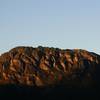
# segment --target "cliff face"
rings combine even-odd
[[[18,47],[14,48],[8,52],[5,53],[0,56],[0,84],[14,84],[31,86],[42,87],[50,86],[63,85],[69,87],[88,87],[95,86],[99,84],[100,77],[100,56],[94,53],[79,49],[69,50],[70,49],[63,50],[56,48],[54,48],[42,47],[41,46],[36,48],[30,47]]]

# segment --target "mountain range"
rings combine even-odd
[[[45,97],[51,97],[51,99],[58,96],[64,97],[72,95],[77,96],[85,94],[93,96],[91,95],[99,96],[99,92],[98,93],[97,88],[99,91],[100,86],[100,55],[97,54],[86,50],[78,49],[62,49],[50,47],[43,47],[41,46],[33,48],[34,47],[30,47],[18,46],[20,47],[16,47],[5,53],[0,56],[0,96],[7,95],[9,96],[13,94],[8,93],[10,92],[17,96],[18,95],[25,97],[25,96],[38,97],[38,96]]]

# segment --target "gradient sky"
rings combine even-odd
[[[0,53],[7,51],[16,46],[31,46],[36,47],[40,45],[45,46],[53,47],[66,48],[71,48],[69,49],[78,48],[85,49],[91,51],[93,51],[100,54],[100,0],[0,0]]]

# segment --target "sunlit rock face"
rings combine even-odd
[[[31,86],[38,87],[44,87],[51,86],[62,85],[68,87],[80,87],[78,88],[85,87],[94,87],[98,85],[99,84],[100,76],[100,56],[92,52],[89,52],[85,50],[77,49],[69,50],[71,49],[65,49],[65,50],[57,48],[53,48],[43,47],[40,46],[36,48],[30,47],[17,47],[12,49],[8,52],[5,53],[0,56],[0,84],[14,84]]]

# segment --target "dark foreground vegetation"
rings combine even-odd
[[[41,88],[28,86],[24,86],[8,85],[4,85],[0,86],[0,98],[12,100],[11,99],[15,100],[13,99],[31,100],[39,100],[37,99],[41,100],[39,99],[52,100],[73,100],[71,99],[76,100],[84,100],[82,99],[86,100],[88,99],[89,100],[100,100],[100,98],[99,87],[98,89],[94,87],[95,88],[69,88],[64,86],[48,87],[42,88],[41,86]]]

